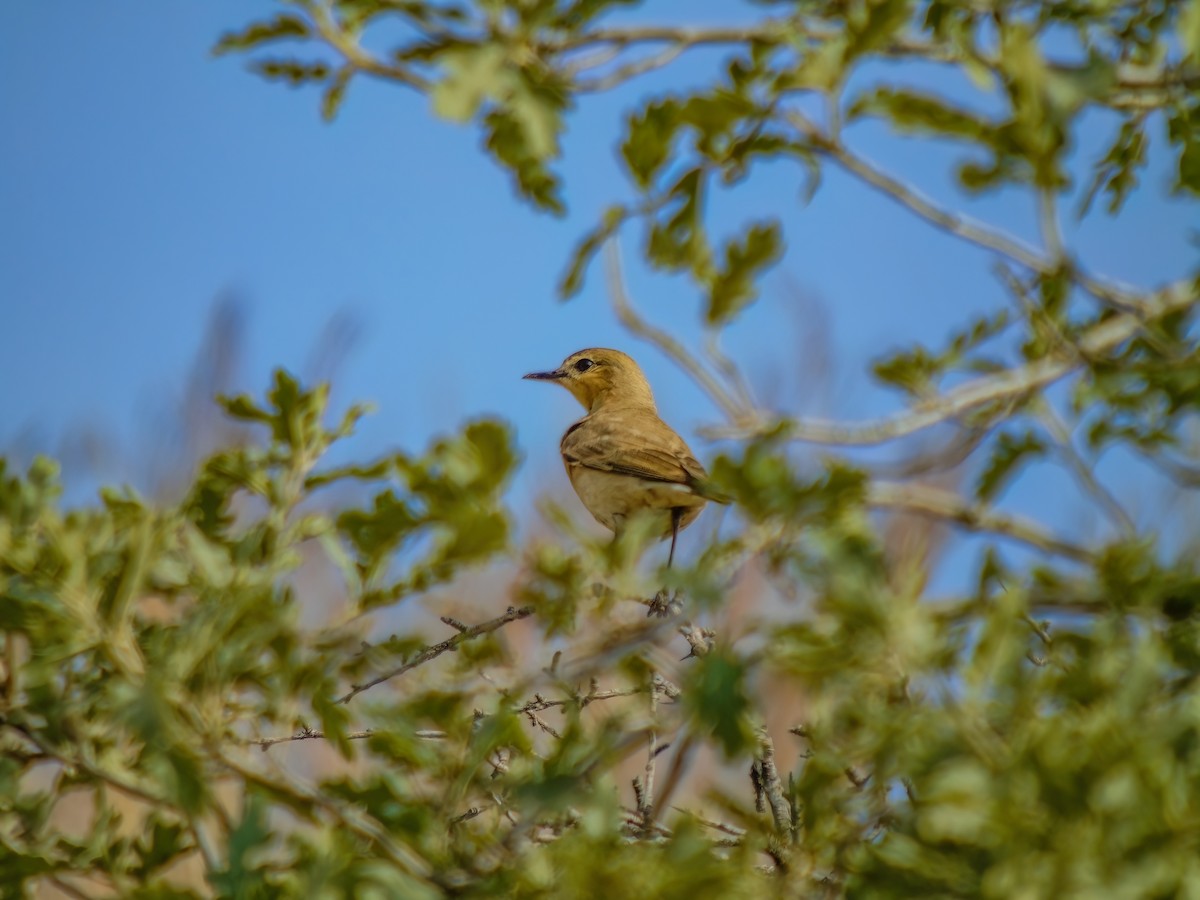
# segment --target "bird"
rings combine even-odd
[[[596,520],[618,535],[626,520],[641,511],[659,511],[664,519],[662,539],[671,538],[667,567],[672,566],[678,533],[696,519],[709,499],[719,500],[707,486],[708,474],[683,439],[660,418],[650,386],[638,363],[621,351],[594,347],[570,354],[557,369],[526,374],[525,379],[555,382],[567,389],[588,412],[565,431],[559,447],[569,480],[583,504]]]

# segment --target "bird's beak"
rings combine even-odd
[[[522,379],[539,380],[558,380],[565,377],[565,373],[560,369],[558,370],[543,372],[535,372],[524,375]]]

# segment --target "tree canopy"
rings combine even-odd
[[[553,215],[565,209],[560,140],[574,109],[703,51],[722,51],[706,78],[665,91],[651,86],[613,133],[629,184],[564,262],[563,296],[573,296],[601,254],[617,317],[671,358],[708,393],[724,419],[705,428],[714,485],[733,499],[733,511],[696,556],[669,571],[653,566],[636,527],[613,544],[573,529],[517,547],[505,490],[518,459],[508,425],[483,417],[417,451],[334,465],[326,456],[367,410],[331,411],[327,391],[279,371],[264,397],[221,397],[226,414],[252,431],[206,459],[176,501],[108,488],[95,504],[63,508],[57,464],[44,458],[20,472],[0,457],[0,888],[4,896],[255,897],[613,896],[1200,897],[1200,536],[1194,516],[1168,530],[1135,519],[1125,488],[1162,478],[1190,503],[1200,482],[1195,416],[1200,405],[1200,267],[1144,285],[1121,283],[1084,262],[1064,234],[1065,217],[1120,216],[1141,183],[1152,147],[1170,159],[1171,191],[1192,202],[1200,190],[1200,2],[855,0],[747,3],[741,24],[709,26],[654,19],[667,5],[587,0],[295,0],[218,38],[217,54],[242,54],[264,78],[321,86],[321,114],[332,119],[357,78],[376,78],[429,96],[432,114],[478,128],[484,149],[526,203]],[[874,363],[870,375],[897,390],[895,411],[870,420],[813,419],[760,401],[719,341],[727,325],[752,313],[762,275],[784,255],[785,229],[773,217],[730,230],[712,215],[711,199],[761,167],[791,163],[810,194],[831,168],[880,192],[923,224],[986,252],[1008,302]],[[1038,240],[1026,240],[933,198],[856,149],[856,129],[865,124],[955,150],[959,196],[1017,191],[1037,217]],[[698,348],[644,318],[623,284],[618,240],[648,266],[689,280],[710,340]],[[1055,466],[1089,501],[1100,527],[1071,535],[1003,506],[1005,489],[1035,466]],[[389,637],[367,633],[372,615],[413,603],[440,585],[470,592],[499,572],[495,607],[466,622],[447,609],[440,635],[406,621]],[[945,528],[973,533],[970,586],[951,597],[927,589]],[[313,565],[337,574],[344,603],[315,612],[304,604]],[[721,629],[721,611],[745,590],[771,597],[772,614]],[[1096,460],[1111,452],[1126,460],[1121,488],[1102,479]],[[664,583],[677,599],[665,617],[642,615]],[[1085,120],[1107,130],[1104,146],[1078,146]],[[885,463],[853,453],[879,444],[897,448]],[[817,464],[797,451],[810,444],[830,448]]]

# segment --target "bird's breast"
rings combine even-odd
[[[602,524],[615,532],[623,520],[643,510],[661,510],[665,515],[670,509],[681,508],[685,510],[680,520],[680,528],[685,527],[697,517],[706,501],[685,485],[644,479],[634,476],[602,471],[577,464],[567,463],[567,473],[578,496],[590,513]],[[664,531],[669,535],[669,519]]]

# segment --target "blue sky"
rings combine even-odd
[[[208,52],[218,35],[278,6],[264,0],[90,4],[45,1],[12,5],[0,41],[0,298],[6,339],[0,359],[0,446],[56,453],[71,430],[91,425],[136,461],[139,445],[178,399],[217,297],[236,295],[246,311],[246,347],[238,388],[261,393],[275,365],[302,371],[323,331],[335,316],[357,324],[357,337],[335,380],[338,401],[371,400],[379,407],[353,446],[363,458],[393,446],[417,447],[469,416],[495,414],[512,421],[528,458],[516,489],[543,483],[561,430],[578,414],[569,396],[519,379],[523,372],[550,367],[576,348],[599,345],[625,348],[641,361],[658,393],[663,415],[689,437],[717,411],[666,359],[621,331],[608,308],[601,271],[594,270],[581,297],[561,304],[553,291],[573,244],[606,204],[630,196],[616,158],[618,124],[649,88],[688,83],[719,58],[711,52],[627,91],[586,99],[570,120],[563,165],[570,215],[556,220],[515,202],[506,177],[480,151],[475,131],[434,119],[426,99],[396,86],[358,79],[334,125],[320,121],[316,93],[269,84],[248,73],[239,58],[213,59]],[[788,254],[765,282],[762,300],[730,332],[727,345],[744,360],[761,394],[802,410],[846,419],[887,411],[900,401],[872,385],[863,365],[871,356],[914,340],[936,342],[953,325],[1004,302],[984,254],[956,243],[831,170],[813,203],[801,205],[802,172],[774,164],[713,205],[720,222],[779,215],[787,228]],[[1084,260],[1109,275],[1154,285],[1178,276],[1195,262],[1196,206],[1167,196],[1165,160],[1159,155],[1119,221],[1097,216],[1067,229]],[[934,195],[959,204],[943,172],[955,152],[861,127],[850,132],[859,150]],[[630,268],[632,294],[649,317],[698,339],[700,300],[685,282]],[[1003,194],[969,202],[971,213],[1032,237],[1026,198]],[[746,14],[731,3],[704,2],[690,8],[698,21]],[[823,353],[837,365],[830,385],[805,380],[806,369]],[[1090,160],[1107,123],[1095,117],[1083,130],[1079,153]],[[135,466],[113,474],[137,482]]]

